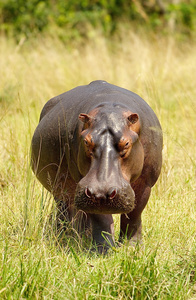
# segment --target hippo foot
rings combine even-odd
[[[114,251],[116,249],[116,245],[112,244],[114,245],[106,244],[98,244],[94,243],[94,244],[90,250],[90,253],[96,253],[102,255],[106,255],[112,251]]]
[[[105,255],[109,253],[108,252],[110,248],[111,247],[109,247],[105,245],[95,245],[90,249],[90,253],[96,253],[101,255]]]
[[[102,254],[104,255],[111,251],[109,250],[114,250],[116,247],[116,243],[115,245],[114,239],[111,235],[111,234],[104,232],[103,233],[102,231],[101,236],[96,236],[96,241],[95,239],[95,235],[93,238],[93,247],[91,248],[91,252],[97,252],[98,254]]]

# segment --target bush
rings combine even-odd
[[[136,21],[150,28],[161,30],[165,29],[172,19],[175,29],[185,30],[187,34],[194,30],[196,21],[196,5],[194,0],[190,0],[186,2],[181,0],[178,4],[163,4],[162,1],[124,0],[80,0],[56,0],[58,1],[46,0],[41,1],[39,0],[3,0],[0,4],[0,26],[2,31],[6,33],[23,34],[28,37],[29,36],[47,29],[48,25],[55,24],[57,27],[66,29],[66,31],[70,29],[82,36],[88,36],[87,31],[88,25],[101,28],[105,34],[114,32],[118,26],[119,21],[125,20],[132,21]]]

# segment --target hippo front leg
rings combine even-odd
[[[130,213],[127,215],[121,215],[121,227],[119,241],[122,243],[125,237],[129,240],[129,244],[134,246],[137,243],[141,243],[142,241],[142,225],[141,214],[136,216],[135,217],[134,213]]]
[[[125,236],[129,241],[130,239],[130,244],[133,244],[138,242],[142,242],[142,225],[141,214],[147,203],[150,196],[151,191],[151,187],[147,185],[142,182],[139,183],[141,184],[137,185],[136,184],[132,186],[135,192],[135,196],[136,206],[133,211],[127,214],[127,215],[123,214],[121,215],[120,230],[120,237],[119,239],[121,243]]]
[[[105,253],[110,247],[111,246],[115,246],[114,239],[114,223],[112,215],[108,214],[90,214],[91,221],[92,225],[92,230],[93,242],[96,246],[98,250],[99,253]]]

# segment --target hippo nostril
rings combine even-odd
[[[109,199],[114,199],[117,193],[117,189],[116,188],[112,188],[108,191],[108,195]]]
[[[86,188],[85,191],[86,196],[89,198],[91,198],[92,197],[92,193],[89,188]]]

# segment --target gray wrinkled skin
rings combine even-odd
[[[40,121],[33,136],[31,150],[32,155],[31,160],[32,169],[39,180],[45,188],[53,194],[60,212],[62,206],[71,222],[78,214],[78,210],[82,210],[85,217],[81,222],[82,226],[81,230],[86,228],[86,224],[91,224],[93,240],[98,247],[98,252],[103,252],[111,245],[115,246],[114,235],[114,224],[112,214],[121,213],[119,241],[125,238],[136,241],[141,239],[142,224],[141,217],[142,212],[146,205],[150,196],[151,190],[160,175],[162,163],[162,147],[163,143],[161,126],[156,115],[147,103],[135,93],[108,83],[104,81],[94,81],[87,85],[77,87],[50,100],[45,105],[40,116]],[[126,156],[126,143],[122,143],[128,138],[130,150]],[[102,237],[102,232],[108,233],[107,238],[108,242]]]

